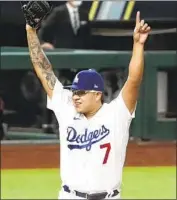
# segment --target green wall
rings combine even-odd
[[[174,51],[153,51],[145,53],[145,73],[140,92],[140,96],[138,101],[137,108],[136,117],[132,124],[131,131],[133,136],[154,139],[175,139],[177,134],[177,121],[157,121],[157,70],[162,69],[177,68],[177,53]],[[76,50],[70,50],[60,49],[53,51],[47,51],[46,53],[53,66],[54,69],[61,68],[59,69],[68,68],[97,68],[95,69],[118,67],[128,68],[128,66],[131,56],[131,52],[109,51],[98,51]],[[32,67],[31,61],[30,61],[28,49],[24,48],[1,48],[1,70],[24,69],[31,69]]]

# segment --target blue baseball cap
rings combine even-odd
[[[76,75],[73,81],[72,85],[68,86],[64,86],[64,88],[74,90],[90,90],[99,91],[103,92],[104,90],[104,82],[102,77],[97,71],[93,69],[88,69],[90,70],[83,70],[76,74]]]

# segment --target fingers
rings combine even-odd
[[[136,15],[136,24],[137,26],[140,22],[140,11],[138,11]]]
[[[145,23],[145,21],[140,19],[140,13],[138,10],[136,17],[136,24],[134,32],[140,32],[138,31],[143,32],[149,32],[151,29],[147,23]]]
[[[142,20],[140,22],[140,27],[143,27],[145,22],[146,21]]]
[[[140,30],[141,26],[145,25],[144,24],[144,20],[141,20],[140,17],[140,11],[138,11],[136,15],[136,25],[134,31],[134,32],[138,32]]]
[[[140,30],[144,25],[144,20],[142,20],[136,24],[134,32],[139,32]]]
[[[151,27],[149,25],[146,30],[146,31],[150,31],[151,29]]]
[[[143,32],[149,32],[151,28],[150,27],[146,22],[145,24],[141,23],[144,24],[140,27],[140,31]]]
[[[145,24],[141,26],[141,30],[146,30],[148,26],[148,24],[146,22]]]
[[[150,32],[151,28],[152,27],[148,26],[145,31],[146,32]]]

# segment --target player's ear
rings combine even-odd
[[[101,92],[97,92],[96,95],[96,101],[98,102],[102,100],[102,93]]]

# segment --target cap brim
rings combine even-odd
[[[69,85],[67,86],[63,86],[64,89],[77,90],[78,90],[78,87],[74,85]]]

